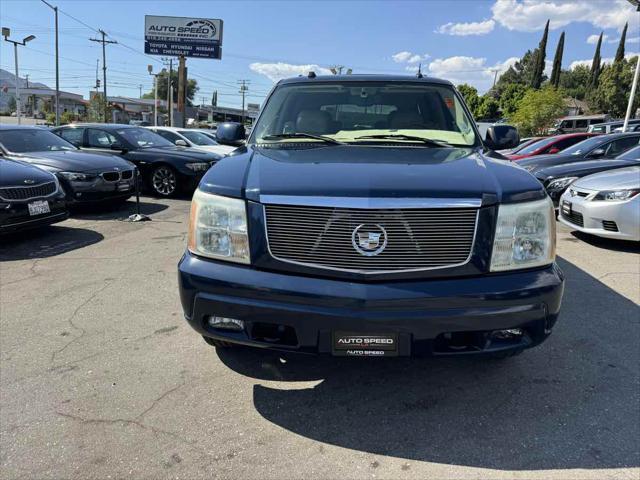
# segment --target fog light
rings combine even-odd
[[[244,322],[241,320],[231,318],[215,316],[210,316],[207,318],[207,322],[210,327],[221,329],[236,331],[240,331],[244,329]]]
[[[505,340],[513,339],[519,337],[523,336],[523,330],[518,328],[519,329],[509,329],[494,331],[492,337],[496,339]]]

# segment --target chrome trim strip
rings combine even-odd
[[[0,199],[6,202],[13,203],[27,202],[35,199],[39,199],[48,198],[55,195],[59,192],[59,183],[56,177],[56,179],[36,185],[21,186],[9,187],[4,187],[0,188]],[[23,199],[9,199],[2,197],[1,193],[3,189],[26,188],[36,188],[50,183],[54,183],[56,188],[53,192],[47,195],[31,197]]]
[[[327,270],[358,274],[367,276],[389,274],[408,273],[458,267],[463,266],[470,262],[474,252],[479,218],[479,209],[476,213],[476,217],[474,225],[474,234],[472,239],[468,257],[463,262],[455,264],[450,264],[437,267],[424,267],[411,269],[389,270],[369,270],[367,271],[355,269],[347,269],[327,266],[311,263],[301,262],[285,259],[277,256],[271,251],[269,238],[267,214],[265,205],[263,205],[263,218],[268,251],[272,258],[282,262],[322,270]]]
[[[261,195],[260,196],[260,203],[265,204],[275,204],[282,205],[328,207],[341,208],[372,209],[383,209],[387,208],[400,209],[453,208],[479,208],[482,204],[482,199],[472,198],[382,198],[356,197],[331,197],[309,196],[262,195]]]

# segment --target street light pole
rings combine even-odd
[[[56,82],[55,105],[55,114],[56,118],[55,122],[56,126],[60,126],[60,112],[59,105],[60,101],[59,78],[59,63],[58,22],[58,7],[52,5],[45,0],[41,0],[42,2],[54,11],[55,19],[55,58]]]
[[[4,40],[14,45],[15,74],[16,107],[16,115],[18,124],[21,124],[21,102],[20,97],[19,78],[18,55],[18,45],[26,46],[25,45],[36,38],[33,34],[26,37],[20,42],[9,39],[10,33],[10,29],[2,26],[2,33]]]

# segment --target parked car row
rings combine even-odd
[[[629,132],[598,135],[588,133],[560,135],[544,138],[505,155],[530,172],[543,184],[558,211],[561,222],[577,230],[604,237],[640,241],[640,136],[640,132]],[[563,146],[563,142],[577,137],[583,140],[556,152],[557,146]]]
[[[138,126],[114,124],[73,124],[51,130],[37,127],[12,125],[0,125],[0,233],[62,221],[68,216],[67,207],[83,204],[117,204],[126,201],[136,191],[136,179],[153,194],[162,197],[169,197],[181,192],[192,192],[206,171],[224,155],[186,146],[178,146],[150,130]],[[242,129],[238,124],[222,124],[219,134],[224,137],[226,131]],[[236,147],[225,145],[227,154]]]

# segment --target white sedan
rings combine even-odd
[[[635,166],[598,173],[582,178],[573,183],[562,196],[559,203],[560,215],[559,219],[564,224],[578,231],[603,237],[636,241],[640,241],[640,167]]]
[[[237,148],[233,146],[221,145],[209,136],[205,134],[197,129],[191,129],[172,127],[157,127],[153,126],[148,128],[176,145],[181,146],[189,147],[218,154],[218,155],[225,156]]]

